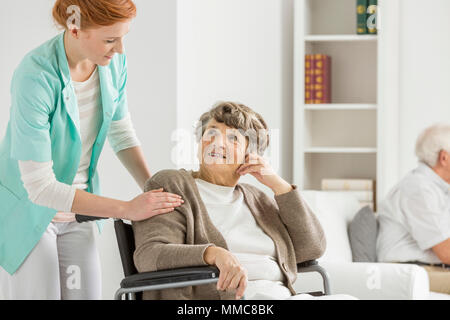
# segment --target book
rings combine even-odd
[[[367,26],[368,34],[377,34],[376,22],[377,18],[377,0],[368,0],[367,15],[367,19],[366,17],[367,22]]]
[[[323,54],[315,54],[313,60],[313,99],[315,104],[327,103],[331,103],[331,57],[327,55]]]
[[[321,188],[323,191],[338,192],[350,194],[356,198],[361,205],[369,205],[374,212],[376,211],[376,181],[371,179],[322,179],[321,184]]]
[[[374,191],[374,180],[368,179],[322,179],[321,186],[322,190],[353,190],[357,191],[361,190],[366,191]]]
[[[310,54],[306,54],[308,55],[305,55],[305,103],[308,104],[312,104],[313,102],[313,71],[314,55]]]
[[[366,34],[368,33],[367,24],[367,14],[368,0],[357,0],[356,12],[357,14],[357,34]]]

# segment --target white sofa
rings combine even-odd
[[[331,294],[348,294],[360,299],[450,299],[450,295],[430,293],[428,276],[424,268],[411,264],[377,263],[368,263],[352,262],[352,254],[348,234],[348,226],[360,207],[357,199],[350,195],[342,192],[308,191],[301,191],[302,195],[320,221],[325,232],[327,241],[327,248],[325,253],[318,261],[328,272],[330,279]],[[322,281],[319,275],[315,273],[300,274],[294,286],[297,292],[307,292],[318,291],[322,289]]]

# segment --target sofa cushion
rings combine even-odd
[[[359,210],[352,221],[349,226],[349,237],[353,260],[355,262],[376,262],[376,244],[378,229],[378,223],[375,214],[369,206],[365,206]]]
[[[354,196],[344,192],[304,190],[300,192],[320,222],[325,233],[327,245],[325,253],[319,260],[330,261],[335,261],[352,262],[352,254],[348,236],[348,226],[360,207],[358,200]]]

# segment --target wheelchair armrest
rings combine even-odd
[[[314,265],[318,265],[318,261],[316,260],[310,260],[308,261],[307,261],[300,263],[297,264],[297,268],[299,269],[309,267]]]
[[[311,260],[300,263],[297,264],[297,273],[317,272],[320,274],[323,280],[323,284],[324,292],[325,296],[330,294],[330,289],[329,276],[327,272],[324,268],[319,265],[317,260]]]
[[[197,267],[179,268],[175,269],[141,273],[135,274],[124,278],[121,282],[121,288],[141,287],[154,285],[174,283],[179,282],[200,280],[207,279],[219,279],[219,270],[215,267],[208,266],[206,267]]]

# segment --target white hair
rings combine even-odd
[[[433,167],[437,164],[440,151],[443,150],[450,153],[450,125],[442,123],[438,123],[431,126],[427,128],[421,133],[417,139],[415,149],[415,153],[419,160],[427,164],[428,166]]]

